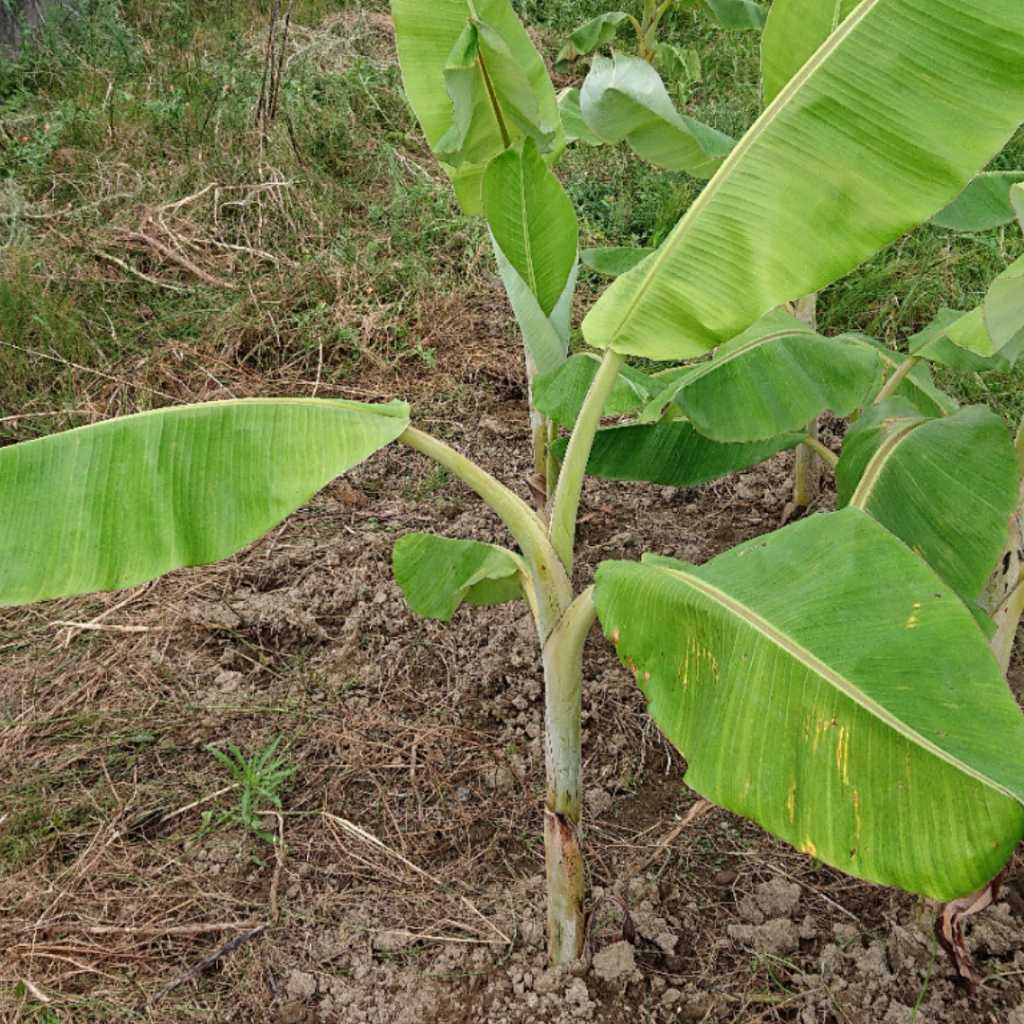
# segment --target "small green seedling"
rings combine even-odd
[[[258,752],[247,758],[233,742],[227,742],[223,749],[211,743],[205,748],[228,773],[240,791],[237,805],[229,810],[203,812],[203,830],[208,831],[237,825],[270,845],[278,842],[277,836],[265,829],[260,811],[268,807],[278,810],[282,807],[280,791],[296,770],[278,750],[282,739],[279,735]]]
[[[861,335],[825,339],[784,307],[828,285],[954,200],[1024,121],[1024,12],[1018,0],[949,0],[921,17],[921,0],[864,0],[797,66],[754,125],[735,143],[673,113],[667,138],[644,90],[624,91],[618,58],[590,71],[596,107],[636,148],[668,152],[711,180],[662,244],[614,280],[581,321],[589,351],[567,356],[578,233],[574,211],[551,168],[567,143],[573,112],[558,103],[542,62],[507,0],[392,0],[406,93],[466,209],[486,215],[515,315],[523,330],[545,473],[538,509],[450,445],[412,426],[408,405],[288,398],[204,403],[124,417],[0,449],[0,604],[11,605],[132,586],[178,568],[224,559],[264,534],[336,477],[394,440],[426,457],[475,492],[506,525],[510,546],[409,533],[394,547],[394,573],[414,611],[447,622],[462,606],[523,600],[534,618],[545,682],[545,833],[549,958],[563,964],[580,956],[586,932],[580,742],[584,644],[596,620],[647,698],[649,715],[687,759],[689,787],[835,868],[958,907],[998,875],[1024,833],[1024,720],[993,652],[1016,628],[1024,585],[1011,578],[996,609],[982,603],[1018,506],[1023,448],[984,407],[957,408],[929,379],[927,360],[1015,360],[1024,341],[1019,265],[993,282],[982,308],[945,319],[903,359]],[[573,586],[577,517],[585,474],[687,486],[734,472],[806,443],[835,464],[841,507],[753,539],[699,566],[660,556],[602,563],[590,585]],[[806,425],[825,409],[856,419],[838,459],[807,433]],[[772,12],[803,9],[810,0],[775,0]]]

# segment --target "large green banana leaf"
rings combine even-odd
[[[1024,833],[1024,720],[979,629],[958,596],[904,544],[858,508],[812,517],[770,535],[756,538],[699,567],[667,559],[603,563],[596,577],[595,600],[601,624],[646,695],[651,716],[688,761],[687,783],[707,798],[755,820],[799,849],[855,876],[945,901],[975,891],[1000,871]]]
[[[1024,117],[1024,10],[1018,0],[959,0],[953,4],[925,0],[863,0],[781,91],[739,143],[658,250],[608,288],[582,324],[589,343],[656,359],[685,359],[720,344],[781,303],[817,291],[947,204],[1005,143]]]
[[[511,141],[531,132],[551,140],[548,147],[553,155],[560,150],[564,142],[554,91],[542,61],[508,0],[391,0],[404,89],[430,145],[452,178],[463,209],[470,213],[481,212],[480,182],[488,161],[507,147],[493,109],[493,101],[499,103]],[[459,65],[463,56],[454,51],[471,20],[476,27],[484,26],[499,66],[488,70],[490,80],[484,79],[480,61]],[[453,162],[461,151],[462,157],[457,168]],[[533,125],[518,123],[536,117]],[[488,57],[486,42],[481,59]],[[460,109],[452,102],[457,96]]]
[[[308,399],[249,399],[170,408],[111,420],[0,449],[0,607],[69,595],[128,587],[181,567],[210,563],[226,557],[264,534],[329,482],[399,436],[409,424],[409,409],[403,402],[374,405],[354,402]]]
[[[659,419],[666,405],[674,401],[702,435],[720,442],[745,442],[765,440],[798,429],[826,409],[845,417],[862,406],[881,384],[882,366],[878,353],[855,342],[821,337],[793,316],[777,309],[719,348],[711,360],[705,362],[657,395],[645,412],[643,420]]]
[[[493,159],[485,172],[483,186],[483,206],[495,243],[536,298],[544,315],[549,317],[564,291],[577,259],[578,226],[573,206],[558,180],[545,163],[532,139],[526,139]]]
[[[530,578],[525,564],[519,556],[500,546],[467,540],[447,538],[425,533],[411,533],[402,537],[393,548],[393,572],[412,610],[421,617],[449,621],[463,603],[474,605],[494,605],[523,598],[523,581]]]
[[[903,399],[885,401],[860,419],[847,434],[836,472],[839,504],[863,509],[920,555],[970,605],[980,595],[1006,543],[1009,518],[1017,504],[1018,486],[1016,459],[1012,441],[1001,419],[984,406],[969,406],[941,419],[926,419]]]
[[[766,107],[854,9],[860,0],[774,0],[764,27],[761,49],[762,87],[763,102]]]
[[[626,142],[639,157],[659,166],[701,178],[711,177],[733,145],[732,138],[677,111],[657,71],[643,59],[616,53],[612,59],[596,57],[580,91],[580,106],[583,118],[592,132],[608,143]]]
[[[630,423],[597,431],[587,465],[587,474],[600,478],[625,481],[643,481],[678,487],[694,486],[747,469],[801,443],[804,434],[789,433],[764,441],[743,444],[714,442],[699,433],[686,420],[667,420],[653,424]],[[561,460],[567,447],[567,438],[558,438],[552,447],[554,455]]]

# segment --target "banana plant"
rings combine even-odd
[[[550,169],[565,147],[567,138],[556,95],[541,58],[507,0],[394,0],[392,8],[404,90],[433,152],[451,179],[460,205],[467,214],[484,214],[488,220],[497,266],[524,342],[528,386],[537,374],[549,371],[565,360],[568,351],[571,310],[577,272],[575,212]],[[530,482],[536,506],[543,509],[554,487],[554,465],[548,451],[552,427],[529,402],[535,466]],[[544,223],[549,215],[557,218],[549,231]]]
[[[582,86],[565,88],[557,98],[568,142],[580,141],[591,146],[625,142],[640,158],[656,166],[708,180],[734,145],[734,139],[677,110],[661,74],[674,80],[678,99],[685,103],[689,86],[700,79],[700,57],[696,50],[657,41],[657,30],[665,13],[674,7],[706,10],[726,29],[760,28],[765,22],[765,8],[751,0],[663,0],[646,0],[641,20],[621,11],[607,12],[578,27],[558,56],[555,67],[564,70],[583,54],[594,54]],[[596,52],[612,43],[621,25],[631,24],[637,37],[637,53],[633,55],[612,49],[610,58]]]
[[[765,25],[766,8],[753,0],[644,0],[640,17],[624,11],[606,11],[579,25],[571,34],[557,55],[555,66],[559,72],[567,73],[578,59],[613,43],[623,27],[629,26],[633,31],[637,54],[641,60],[658,65],[672,74],[683,87],[700,80],[700,60],[698,52],[691,48],[683,49],[657,39],[663,18],[673,9],[688,10],[702,9],[721,27],[728,30],[760,29]]]
[[[585,880],[580,755],[584,644],[596,619],[647,698],[649,714],[688,760],[687,783],[703,796],[756,821],[809,855],[861,878],[951,902],[989,885],[1024,834],[1024,721],[989,644],[1002,625],[978,606],[979,591],[1004,545],[1019,486],[1022,449],[985,409],[956,409],[929,381],[926,361],[898,365],[870,338],[825,339],[780,307],[837,279],[911,227],[948,205],[1024,120],[1024,14],[1017,0],[955,0],[921,16],[920,0],[864,0],[778,93],[660,247],[613,281],[581,322],[590,347],[535,381],[552,418],[572,424],[546,520],[516,491],[443,441],[413,426],[408,405],[287,398],[206,403],[130,416],[0,448],[0,605],[13,605],[138,584],[183,566],[213,563],[257,539],[336,476],[394,442],[435,462],[478,495],[502,520],[512,541],[508,546],[410,533],[393,550],[394,573],[415,612],[447,621],[464,605],[522,600],[533,615],[545,681],[545,840],[549,959],[562,964],[579,957],[584,943]],[[435,0],[427,23],[410,24],[410,0],[394,0],[408,90],[435,145],[443,137],[460,194],[476,197],[540,319],[564,300],[566,255],[576,244],[564,203],[546,176],[559,137],[545,89],[519,47],[524,34],[505,3]],[[573,586],[576,524],[585,473],[613,450],[621,478],[713,477],[804,442],[807,420],[826,406],[840,411],[866,407],[837,464],[843,508],[796,522],[696,566],[655,555],[601,564],[591,585]],[[453,85],[443,105],[433,87],[412,87],[407,60],[433,67]],[[1001,302],[981,326],[998,356],[1008,329]],[[497,123],[488,85],[513,94],[516,113]],[[664,371],[628,367],[628,356],[677,364]],[[604,425],[605,414],[634,416],[625,425]],[[545,240],[537,224],[570,237]],[[956,445],[955,480],[945,453]]]
[[[580,137],[591,144],[626,141],[640,157],[656,165],[702,177],[719,165],[734,143],[725,136],[713,137],[708,128],[676,112],[656,70],[637,58],[615,54],[611,60],[597,56],[581,90],[564,93],[560,101],[569,141]],[[856,8],[860,0],[776,0],[766,17],[761,42],[762,94],[767,107],[789,81]],[[959,232],[977,232],[1008,224],[1014,216],[1009,197],[1010,186],[1024,179],[1024,172],[1003,171],[979,173],[950,204],[930,219],[932,224]],[[819,494],[823,463],[813,446],[819,428],[816,419],[806,426],[811,442],[796,449],[792,499],[785,517],[810,507]],[[608,42],[628,15],[617,12],[601,16],[578,29],[579,38],[567,45],[565,53],[589,52]],[[584,249],[581,261],[600,272],[616,275],[630,269],[648,250],[626,248]],[[789,304],[788,309],[813,329],[816,323],[817,294],[811,293]],[[641,56],[652,61],[652,55],[641,48]]]
[[[623,12],[608,12],[580,27],[558,58],[562,64],[610,43],[621,24],[632,23],[638,33],[639,57],[616,53],[611,59],[596,55],[582,88],[567,89],[557,99],[541,58],[506,0],[393,0],[392,7],[405,91],[432,150],[450,176],[464,212],[486,216],[498,269],[524,340],[534,463],[530,483],[538,509],[543,512],[554,493],[557,466],[550,454],[554,425],[538,411],[532,395],[534,378],[561,366],[568,353],[569,319],[576,282],[578,233],[573,209],[552,169],[568,143],[582,139],[592,145],[627,143],[642,159],[704,179],[711,177],[735,143],[733,139],[678,111],[658,73],[646,58],[672,63],[674,77],[699,75],[697,54],[655,42],[659,23],[671,6],[704,7],[727,28],[760,27],[764,9],[752,0],[646,1],[641,21]]]

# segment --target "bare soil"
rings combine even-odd
[[[973,995],[959,983],[932,936],[932,915],[920,900],[837,875],[724,810],[708,810],[663,844],[698,798],[683,784],[684,765],[644,715],[642,698],[596,630],[588,645],[585,695],[586,844],[594,909],[590,965],[546,970],[543,948],[542,679],[528,613],[522,605],[462,611],[450,626],[415,619],[390,574],[390,550],[410,529],[505,542],[501,525],[461,484],[445,479],[412,452],[388,449],[327,489],[267,537],[224,564],[181,572],[130,592],[51,604],[0,615],[0,1020],[447,1023],[668,1021],[825,1024],[1024,1023],[1024,860],[1018,852],[1000,902],[969,925],[969,940],[985,980]],[[463,448],[526,495],[528,442],[520,349],[505,332],[506,309],[494,290],[474,289],[480,296],[423,313],[437,366],[431,370],[411,356],[359,374],[359,394],[412,394],[419,423]],[[580,538],[580,583],[601,559],[653,550],[698,562],[779,524],[787,501],[791,455],[699,490],[593,484],[586,489]],[[205,746],[230,741],[252,753],[280,734],[296,771],[264,826],[284,839],[278,849],[235,826],[203,832],[203,813],[230,809],[239,796]],[[234,394],[310,390],[248,367],[243,351],[208,353],[154,353],[117,376],[157,386],[163,367],[191,396],[216,397],[207,368]],[[96,408],[130,405],[130,392],[92,392]]]

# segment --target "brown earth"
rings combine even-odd
[[[837,875],[724,810],[710,809],[662,845],[697,798],[682,782],[684,765],[645,717],[642,699],[596,630],[588,645],[585,693],[586,840],[593,900],[592,963],[569,971],[546,970],[542,945],[542,680],[528,613],[521,605],[463,611],[448,626],[413,618],[390,574],[390,548],[410,528],[490,541],[505,541],[499,522],[460,484],[444,478],[412,452],[393,448],[334,484],[264,539],[222,565],[182,572],[126,593],[61,602],[0,615],[0,1019],[43,1021],[489,1022],[628,1021],[1024,1024],[1024,860],[1017,853],[1002,900],[967,927],[984,981],[973,995],[958,982],[932,936],[932,917],[919,900]],[[439,364],[430,370],[412,356],[369,367],[354,387],[321,387],[321,395],[413,395],[418,423],[464,449],[525,494],[528,449],[520,354],[496,291],[479,288],[467,307],[461,297],[424,314],[420,332]],[[580,582],[606,557],[636,557],[646,548],[697,562],[779,524],[787,500],[791,455],[704,489],[588,484],[580,533]],[[235,393],[309,393],[312,366],[257,373],[240,348],[216,353],[156,353],[117,374],[131,386],[90,393],[99,411],[132,406],[132,387],[176,387],[183,397],[218,397],[211,379]],[[282,811],[263,816],[267,831],[284,837],[279,849],[237,827],[203,830],[204,812],[229,811],[238,797],[205,746],[231,741],[250,754],[280,734],[296,772],[284,789]]]

